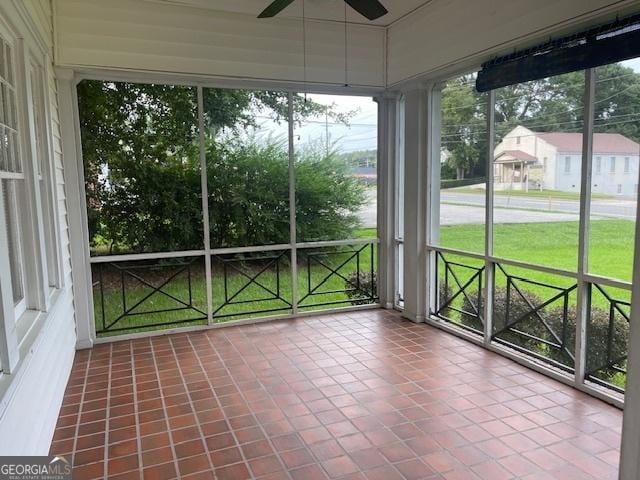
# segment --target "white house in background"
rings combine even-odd
[[[535,132],[523,126],[517,126],[496,146],[494,157],[494,174],[496,188],[507,189],[539,188],[543,189],[579,192],[583,141],[581,133],[549,132]],[[612,133],[594,133],[592,177],[592,191],[602,193],[617,195],[632,195],[638,192],[638,175],[640,159],[640,144],[620,134]]]

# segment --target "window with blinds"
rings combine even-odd
[[[56,232],[56,218],[54,200],[54,182],[55,174],[51,165],[50,152],[47,143],[47,131],[45,114],[47,110],[45,104],[45,75],[44,70],[33,58],[30,63],[29,74],[31,97],[31,110],[33,114],[33,134],[35,138],[33,154],[37,161],[37,175],[43,214],[43,229],[46,254],[48,285],[50,290],[58,287],[58,259],[57,250],[58,246]]]
[[[0,186],[2,198],[4,224],[0,228],[4,228],[7,240],[13,299],[16,310],[16,318],[20,316],[26,308],[25,296],[24,263],[21,248],[21,238],[20,205],[24,205],[24,197],[25,179],[18,141],[17,99],[14,69],[13,46],[0,37]]]

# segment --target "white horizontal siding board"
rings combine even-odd
[[[91,42],[96,41],[96,36],[89,34],[68,34],[71,44],[76,46],[66,50],[72,52],[84,52],[85,57],[90,54],[95,56],[92,60],[85,59],[84,62],[91,61],[93,66],[103,66],[96,61],[103,58],[114,64],[121,58],[122,65],[116,64],[115,67],[132,67],[125,61],[135,59],[148,66],[154,66],[163,59],[169,64],[182,69],[191,64],[202,71],[202,65],[209,65],[211,69],[218,65],[233,65],[244,74],[251,68],[256,68],[261,72],[279,69],[287,69],[291,64],[295,65],[299,53],[292,53],[282,52],[266,54],[255,49],[234,48],[224,43],[217,43],[206,45],[169,42],[157,39],[133,39],[116,36],[99,36],[96,46],[91,46]],[[192,73],[204,73],[196,71]]]
[[[260,20],[248,15],[124,0],[101,2],[97,0],[57,0],[56,9],[58,63],[63,66],[120,69],[289,81],[304,81],[303,31],[301,20],[282,18]],[[314,83],[344,84],[344,27],[341,23],[310,20],[306,23],[307,69],[307,80]],[[386,29],[374,26],[348,25],[349,56],[352,62],[352,83],[356,85],[384,87],[384,46]]]
[[[61,169],[62,163],[58,114],[57,87],[54,75],[51,71],[46,83],[49,93],[49,117],[51,140],[55,147],[52,152],[53,170],[57,192],[61,194],[57,199],[55,216],[61,236],[61,252],[65,287],[57,292],[48,314],[34,332],[35,339],[23,353],[21,364],[15,375],[0,378],[0,383],[8,383],[3,400],[6,404],[0,415],[0,451],[4,455],[47,455],[54,431],[61,403],[75,353],[76,338],[75,317],[70,258],[67,208],[64,193],[64,173]],[[53,27],[50,0],[22,0],[21,9],[28,16],[20,33],[23,38],[32,44],[44,41],[49,52],[53,50]],[[40,37],[31,43],[34,35]]]
[[[49,0],[22,0],[24,7],[29,14],[41,37],[51,44],[52,26],[51,8]]]
[[[90,35],[96,31],[109,32],[110,36],[117,37],[124,37],[130,40],[159,39],[167,43],[190,45],[224,45],[232,49],[256,49],[256,45],[260,44],[275,51],[282,52],[298,53],[289,41],[301,35],[301,27],[299,23],[293,24],[288,20],[286,25],[280,25],[276,28],[255,28],[253,24],[248,31],[246,22],[230,21],[223,21],[218,25],[214,24],[220,19],[214,17],[217,21],[200,30],[194,21],[180,23],[174,17],[172,23],[167,25],[162,23],[141,23],[133,22],[131,17],[123,20],[115,19],[111,21],[98,17],[91,18],[65,18],[61,19],[60,27],[69,29],[77,33]]]
[[[0,421],[0,450],[3,455],[47,455],[52,438],[64,391],[72,365],[75,343],[75,328],[71,290],[63,290],[57,300],[55,310],[47,320],[15,379],[18,383],[10,402]]]
[[[556,0],[512,0],[508,2],[493,0],[481,0],[470,2],[466,0],[434,0],[425,7],[397,22],[389,28],[388,53],[388,76],[390,85],[426,73],[433,72],[467,58],[482,54],[505,53],[506,45],[510,50],[520,42],[548,39],[550,32],[560,29],[568,24],[593,17],[632,4],[634,0],[565,0],[560,2]]]

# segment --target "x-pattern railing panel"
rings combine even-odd
[[[345,304],[355,301],[362,303],[375,303],[377,299],[377,293],[375,285],[375,261],[374,257],[375,247],[374,243],[354,247],[338,248],[332,247],[315,250],[300,250],[298,254],[306,271],[306,281],[303,289],[300,293],[298,304],[301,308],[312,307],[318,307]],[[365,272],[370,276],[366,282],[361,281]],[[347,295],[348,298],[333,299],[337,296]],[[365,271],[365,256],[369,266]],[[339,287],[334,284],[339,283]]]
[[[587,326],[587,365],[586,378],[591,381],[623,393],[626,376],[626,364],[628,352],[631,301],[617,298],[602,286],[597,284],[589,284],[589,320]],[[594,294],[598,295],[607,308],[603,309],[594,302]]]
[[[448,260],[442,252],[436,252],[435,277],[436,278],[434,295],[436,300],[434,315],[441,319],[455,324],[465,329],[481,334],[483,333],[482,326],[484,325],[482,291],[483,293],[483,279],[485,268]],[[460,318],[453,318],[450,312],[454,312]],[[458,305],[461,300],[462,305]]]
[[[196,322],[207,318],[207,313],[196,305],[194,298],[192,277],[196,259],[186,260],[165,260],[136,263],[124,262],[110,262],[93,265],[97,272],[97,280],[93,282],[94,290],[99,292],[97,309],[100,317],[100,327],[96,333],[106,333],[137,329],[145,329],[167,325]],[[178,283],[187,283],[179,289],[185,292],[185,298],[169,290]],[[107,302],[106,297],[119,295],[120,302]],[[154,317],[171,317],[163,321],[148,320]],[[112,311],[115,304],[122,308],[117,311]],[[161,303],[160,309],[156,307],[155,303]]]
[[[500,290],[494,291],[494,322],[493,339],[510,347],[564,369],[572,369],[575,361],[573,340],[575,337],[575,323],[571,323],[569,311],[571,293],[577,289],[577,284],[565,287],[537,281],[508,273],[500,264],[495,264],[506,280],[503,299]],[[547,311],[549,307],[555,307],[552,312]],[[532,293],[530,289],[535,289],[537,294]],[[545,299],[537,295],[542,295]]]
[[[292,304],[283,291],[283,271],[287,271],[289,258],[287,251],[268,254],[255,254],[239,256],[235,254],[225,255],[214,255],[213,278],[213,297],[214,305],[213,318],[223,318],[250,314],[254,315],[287,311],[292,309]],[[265,304],[269,304],[268,308],[261,307],[250,309],[251,305]],[[221,288],[217,287],[220,280]],[[244,306],[248,308],[238,308]]]

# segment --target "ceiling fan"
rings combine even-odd
[[[388,10],[377,0],[343,0],[351,7],[369,20],[374,20],[388,13]],[[274,0],[265,10],[261,12],[258,18],[268,18],[273,17],[279,13],[296,0]]]

